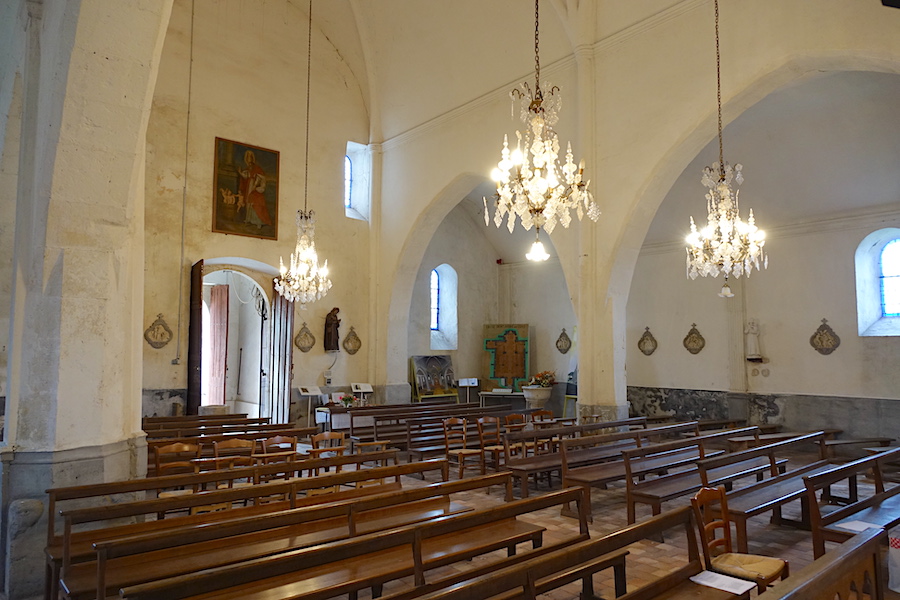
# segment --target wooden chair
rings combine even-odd
[[[785,579],[789,574],[788,562],[778,558],[732,552],[731,524],[728,515],[727,499],[724,485],[717,488],[703,487],[692,497],[691,502],[698,525],[705,566],[709,570],[741,579],[756,582],[759,594],[764,592],[769,584],[778,578]],[[716,529],[722,529],[721,537],[716,537]]]
[[[526,417],[524,414],[514,413],[505,416],[504,419],[505,428],[507,432],[521,431],[525,429],[527,425]],[[507,459],[512,457],[521,458],[527,457],[529,453],[533,453],[534,447],[533,443],[524,441],[510,446],[510,452],[511,456],[506,457]]]
[[[230,469],[236,467],[246,467],[253,466],[255,462],[253,455],[256,443],[253,439],[227,439],[229,440],[213,441],[215,470]],[[235,481],[229,477],[228,481],[217,484],[218,489],[227,489],[233,487],[243,487],[253,485],[253,480]]]
[[[551,410],[536,410],[531,413],[532,422],[536,422],[548,420],[552,420],[555,416]]]
[[[452,417],[443,420],[445,450],[447,459],[451,464],[455,461],[458,465],[458,478],[463,479],[465,467],[471,464],[471,459],[477,460],[482,475],[486,474],[482,448],[467,447],[467,422],[466,418]]]
[[[339,456],[343,456],[346,448],[343,444],[345,437],[345,432],[328,431],[313,435],[311,438],[311,447],[308,452],[310,458],[325,458]],[[318,467],[311,470],[310,476],[314,476],[319,474],[320,470]],[[325,467],[323,471],[328,472],[331,468]],[[341,471],[339,465],[335,471]]]
[[[482,452],[482,460],[484,461],[489,453],[492,457],[492,466],[495,471],[499,471],[501,462],[505,452],[503,441],[501,437],[501,430],[499,417],[495,416],[485,416],[477,418],[477,425],[480,445]],[[486,471],[483,464],[482,472]]]
[[[196,471],[195,465],[192,460],[201,458],[201,444],[195,444],[179,442],[153,447],[156,475],[159,476],[192,473]],[[192,494],[196,491],[192,488],[179,487],[172,489],[161,488],[157,491],[159,499]],[[158,518],[163,519],[166,513],[159,513]]]
[[[264,453],[274,453],[282,451],[296,450],[297,444],[297,437],[295,436],[276,435],[272,437],[264,439],[262,442],[262,448]]]
[[[255,454],[254,458],[257,464],[290,463],[296,459],[297,440],[296,436],[278,435],[261,440],[262,454]],[[287,469],[283,475],[271,475],[265,478],[259,480],[263,482],[279,478],[287,479],[293,474]]]

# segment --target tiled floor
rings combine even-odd
[[[812,561],[812,549],[810,532],[771,524],[765,515],[751,520],[749,526],[750,552],[788,559],[794,574]],[[649,580],[655,579],[669,570],[684,563],[685,551],[684,534],[667,536],[665,544],[647,540],[631,547],[627,563],[629,590]],[[594,489],[592,497],[593,522],[590,526],[591,537],[597,537],[610,533],[626,525],[624,484],[614,484],[607,490]],[[577,532],[577,523],[574,519],[560,516],[558,509],[546,509],[529,515],[528,520],[546,527],[545,544]],[[494,487],[489,494],[482,492],[462,493],[453,499],[476,508],[481,508],[503,502],[502,490]],[[608,570],[595,575],[595,592],[604,598],[613,598],[612,571]],[[577,599],[581,583],[574,583],[541,597],[556,600]],[[482,565],[501,556],[498,552],[460,565],[454,565],[453,569],[463,570]],[[385,586],[385,594],[411,588],[411,581],[404,580]],[[812,460],[812,456],[794,455],[789,457],[791,466]],[[687,497],[666,503],[663,509],[683,506],[689,501]],[[448,569],[429,571],[429,579],[436,579],[452,572]],[[799,513],[799,501],[795,506],[789,505],[783,510],[786,517]],[[404,486],[415,487],[429,482],[407,477]],[[638,520],[650,515],[650,509],[642,506],[638,508]],[[885,600],[900,600],[900,594],[887,590]],[[860,492],[865,494],[866,482],[860,482]],[[547,492],[546,484],[542,484],[541,490],[532,494]],[[361,600],[369,596],[365,593],[360,595]],[[559,480],[554,477],[554,482],[559,488]]]

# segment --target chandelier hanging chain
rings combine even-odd
[[[714,0],[715,22],[716,69],[717,95],[718,138],[719,150],[720,177],[724,178],[725,173],[724,168],[723,137],[722,112],[721,87],[721,67],[720,46],[719,23],[719,7],[718,0]]]
[[[304,213],[307,212],[308,188],[309,156],[310,105],[311,89],[311,43],[312,21],[312,0],[309,0],[308,37],[308,48],[307,71],[306,89],[305,142],[305,161],[304,184]]]
[[[280,276],[274,279],[275,290],[290,302],[300,302],[301,306],[319,299],[326,295],[332,284],[328,276],[327,260],[319,267],[314,237],[314,228],[315,224],[314,211],[308,209],[309,155],[310,128],[311,84],[312,0],[308,1],[308,37],[306,82],[305,151],[304,185],[303,194],[303,210],[298,210],[296,215],[297,236],[295,250],[290,257],[290,266],[285,266],[284,261],[280,259]]]
[[[689,278],[724,275],[725,283],[719,295],[723,297],[734,297],[727,283],[729,277],[749,276],[753,269],[767,268],[767,257],[764,250],[765,233],[756,226],[752,208],[746,222],[740,218],[738,186],[743,183],[742,164],[730,165],[724,161],[723,135],[719,0],[714,0],[716,68],[717,129],[719,150],[718,162],[703,169],[701,183],[709,189],[706,193],[708,217],[706,226],[698,230],[692,216],[690,222],[691,230],[687,238],[687,274]]]
[[[540,70],[539,47],[539,0],[535,0],[535,32],[534,36],[535,44],[535,85],[536,95],[540,97]]]

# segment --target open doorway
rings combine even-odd
[[[202,406],[223,406],[226,412],[246,413],[251,416],[268,417],[274,422],[288,423],[291,394],[292,357],[293,305],[274,293],[271,280],[274,268],[256,261],[232,257],[198,262],[192,267],[191,286],[191,308],[188,361],[188,414],[197,414]]]
[[[264,338],[263,332],[269,313],[269,303],[264,292],[254,280],[240,272],[224,269],[204,275],[202,287],[203,299],[201,369],[201,406],[224,405],[228,407],[228,412],[245,413],[253,417],[259,417],[262,391],[266,385],[265,376],[268,371],[264,359],[268,354],[263,346]]]

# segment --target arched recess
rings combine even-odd
[[[406,324],[412,297],[414,285],[421,261],[430,241],[447,214],[468,194],[487,179],[483,175],[465,173],[459,175],[444,188],[420,213],[414,224],[410,229],[399,257],[395,278],[391,285],[391,290],[388,322],[385,329],[387,343],[385,373],[388,384],[406,382],[408,346]]]
[[[608,293],[627,301],[635,266],[648,229],[666,195],[684,169],[716,134],[715,103],[710,103],[709,115],[697,126],[684,132],[680,142],[663,154],[653,168],[649,169],[624,225],[620,241],[614,249],[614,256],[608,283]],[[861,54],[855,55],[807,54],[788,57],[779,66],[759,76],[730,98],[723,100],[723,126],[734,120],[762,99],[779,89],[823,72],[866,71],[900,74],[900,62]]]
[[[410,354],[418,353],[410,347],[409,326],[416,280],[422,276],[423,268],[430,270],[443,261],[423,267],[431,242],[452,211],[468,196],[473,195],[473,191],[485,185],[494,186],[485,176],[480,174],[463,173],[450,182],[429,204],[421,213],[411,228],[400,255],[395,278],[392,282],[388,322],[383,330],[387,341],[386,362],[386,383],[407,383],[407,360]],[[560,261],[556,264],[562,271],[562,279],[566,284],[574,280],[572,273],[566,273],[568,266],[572,272],[577,271],[577,261]],[[464,322],[468,316],[460,303],[459,353],[464,353]],[[521,237],[525,239],[516,251],[521,251],[522,259],[533,239],[534,229]],[[481,225],[490,231],[500,231],[499,235],[510,237],[503,226],[497,230],[493,223],[485,226],[482,221]],[[510,269],[531,270],[532,262],[527,265],[509,265]],[[558,370],[562,374],[570,361],[565,360]],[[532,284],[534,278],[527,276],[517,278]],[[500,273],[498,287],[503,288],[503,273]],[[469,277],[468,284],[460,283],[460,294],[464,294],[461,286],[472,285]],[[504,304],[502,291],[498,294],[500,305]],[[471,357],[457,356],[462,360],[471,361]],[[574,237],[572,231],[560,234]],[[553,334],[554,341],[559,333],[558,328]],[[471,363],[469,372],[477,372]],[[539,268],[552,268],[543,263]],[[556,358],[557,353],[554,348],[552,358]],[[546,245],[549,239],[543,236],[543,240]],[[568,295],[564,289],[563,294],[569,300]],[[464,274],[459,272],[461,282]],[[569,326],[568,321],[561,326]],[[471,343],[471,330],[468,334]]]

